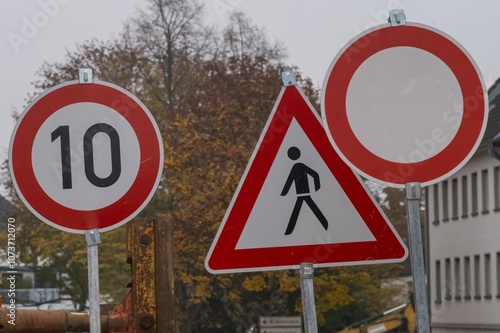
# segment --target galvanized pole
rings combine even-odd
[[[317,325],[314,293],[313,282],[314,268],[312,263],[300,263],[300,276],[301,290],[303,314],[305,331],[307,333],[317,333]],[[281,78],[284,87],[297,85],[294,71],[289,67],[283,67],[281,70]]]
[[[101,331],[100,321],[99,280],[98,255],[98,247],[97,245],[101,243],[99,229],[94,229],[92,230],[87,230],[85,233],[87,244],[88,276],[89,292],[89,311],[90,333],[100,333]],[[93,84],[93,72],[91,68],[81,68],[79,71],[79,84]]]
[[[300,268],[300,275],[301,289],[302,303],[305,333],[318,333],[317,326],[315,303],[314,290],[313,284],[314,268],[312,263],[301,263]]]
[[[419,183],[407,183],[405,188],[406,192],[407,216],[409,236],[410,254],[412,269],[415,305],[417,320],[417,331],[420,333],[430,333],[428,298],[426,284],[426,280],[422,238],[421,234],[420,213],[420,207],[421,189]],[[394,9],[389,12],[389,23],[394,27],[402,26],[406,24],[406,17],[403,9]]]
[[[88,270],[89,298],[89,311],[90,333],[101,333],[100,316],[99,284],[98,250],[98,244],[101,243],[99,231],[96,229],[85,231],[85,235],[88,247],[87,248]]]
[[[419,183],[406,183],[406,193],[407,215],[410,251],[413,278],[415,305],[417,320],[417,331],[420,333],[430,333],[428,297],[427,294],[425,270],[420,220],[420,207],[421,189]]]

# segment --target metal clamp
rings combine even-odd
[[[300,275],[301,279],[313,279],[314,273],[314,267],[312,263],[301,263],[300,266]]]
[[[403,9],[394,9],[389,11],[389,17],[388,21],[393,27],[405,25],[406,23],[406,17]]]
[[[96,245],[101,243],[100,234],[98,229],[91,229],[93,230],[89,230],[85,231],[85,235],[86,241],[88,246],[91,246]]]
[[[91,68],[81,68],[79,71],[79,83],[82,84],[92,84],[93,82],[93,72]]]
[[[416,182],[412,182],[414,183],[407,183],[405,188],[406,196],[407,199],[420,199],[421,195],[421,188],[420,183]]]
[[[282,81],[284,86],[291,86],[296,84],[296,81],[295,74],[291,67],[283,67],[281,71],[281,75]]]

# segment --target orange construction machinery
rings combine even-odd
[[[380,333],[387,332],[410,333],[416,333],[416,317],[412,304],[404,304],[399,306],[353,324],[336,333]]]

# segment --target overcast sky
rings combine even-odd
[[[354,1],[326,0],[203,0],[208,18],[212,23],[220,26],[224,25],[228,13],[233,10],[243,11],[259,26],[264,27],[271,39],[280,40],[288,50],[289,65],[296,65],[320,87],[329,65],[342,46],[357,34],[368,28],[386,21],[389,8],[404,8],[408,21],[427,24],[445,32],[461,43],[476,61],[488,87],[500,76],[500,48],[498,33],[498,14],[500,10],[500,1],[490,0],[473,1],[469,0],[358,0]],[[27,94],[32,92],[31,82],[36,78],[35,73],[45,61],[51,62],[63,60],[67,50],[75,50],[75,46],[91,38],[105,40],[120,32],[126,19],[133,15],[137,7],[144,5],[145,0],[84,0],[25,0],[4,2],[0,14],[0,63],[2,67],[0,78],[0,154],[2,158],[6,157],[14,122],[11,117],[12,108],[22,112]]]

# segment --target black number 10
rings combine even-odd
[[[115,128],[108,124],[103,123],[99,123],[90,127],[85,133],[83,139],[84,161],[84,168],[87,179],[94,185],[98,187],[108,187],[114,184],[120,176],[121,172],[120,141],[119,136]],[[94,167],[93,139],[95,135],[101,132],[107,134],[110,140],[111,156],[111,172],[107,177],[103,178],[96,175]],[[53,143],[58,138],[60,138],[62,173],[62,181],[63,189],[72,189],[72,173],[71,164],[70,145],[69,126],[60,126],[51,133],[51,139]]]

